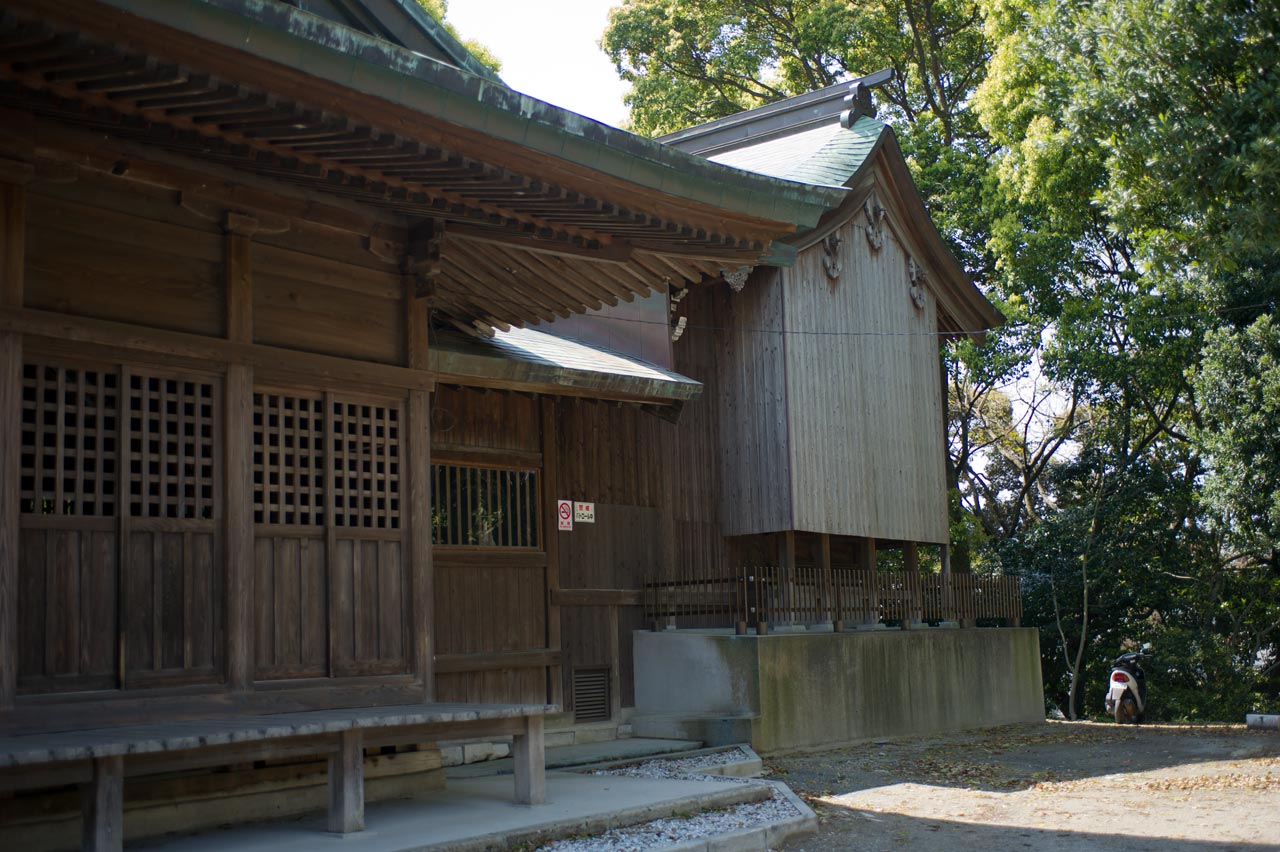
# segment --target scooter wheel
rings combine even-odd
[[[1138,711],[1135,700],[1130,695],[1125,695],[1121,700],[1116,703],[1114,713],[1115,721],[1119,724],[1138,724]]]

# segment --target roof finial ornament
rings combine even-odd
[[[840,123],[843,128],[850,129],[860,116],[875,117],[876,109],[872,96],[871,90],[892,80],[895,75],[894,69],[889,68],[854,80],[849,86],[849,93],[842,100],[851,106],[840,114]]]

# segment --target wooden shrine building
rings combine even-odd
[[[487,704],[608,719],[634,703],[628,632],[645,624],[640,592],[645,581],[755,559],[803,560],[815,547],[849,560],[882,543],[946,543],[938,336],[981,332],[998,320],[932,231],[889,130],[863,105],[848,127],[822,122],[824,141],[727,122],[662,143],[610,128],[511,91],[409,0],[9,0],[0,13],[0,737],[329,711]],[[364,765],[370,795],[403,795],[440,766],[436,742],[491,733],[476,715],[457,710],[380,721],[348,712],[342,725],[383,725],[383,734],[340,739],[266,759],[249,752],[177,763],[105,757],[15,769],[0,760],[0,845],[62,849],[79,830],[79,786],[124,800],[130,837],[321,805],[326,766]],[[558,532],[557,498],[595,503],[595,522]],[[494,716],[493,731],[530,742],[529,730]],[[248,784],[285,796],[267,805],[236,793]],[[749,144],[702,145],[726,127]]]

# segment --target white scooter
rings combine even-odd
[[[1151,646],[1145,643],[1140,651],[1123,654],[1114,661],[1109,681],[1109,687],[1105,702],[1106,711],[1120,724],[1138,724],[1144,721],[1146,713],[1147,693],[1145,674],[1141,666],[1141,660],[1148,657]]]

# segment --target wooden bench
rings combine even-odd
[[[0,792],[79,783],[83,787],[83,849],[87,852],[118,852],[123,846],[123,790],[126,771],[132,776],[295,756],[328,755],[328,830],[340,833],[358,832],[364,828],[364,748],[426,740],[512,735],[513,743],[515,801],[531,805],[545,803],[545,762],[543,716],[557,708],[547,705],[426,704],[314,711],[169,722],[123,727],[0,736]]]

